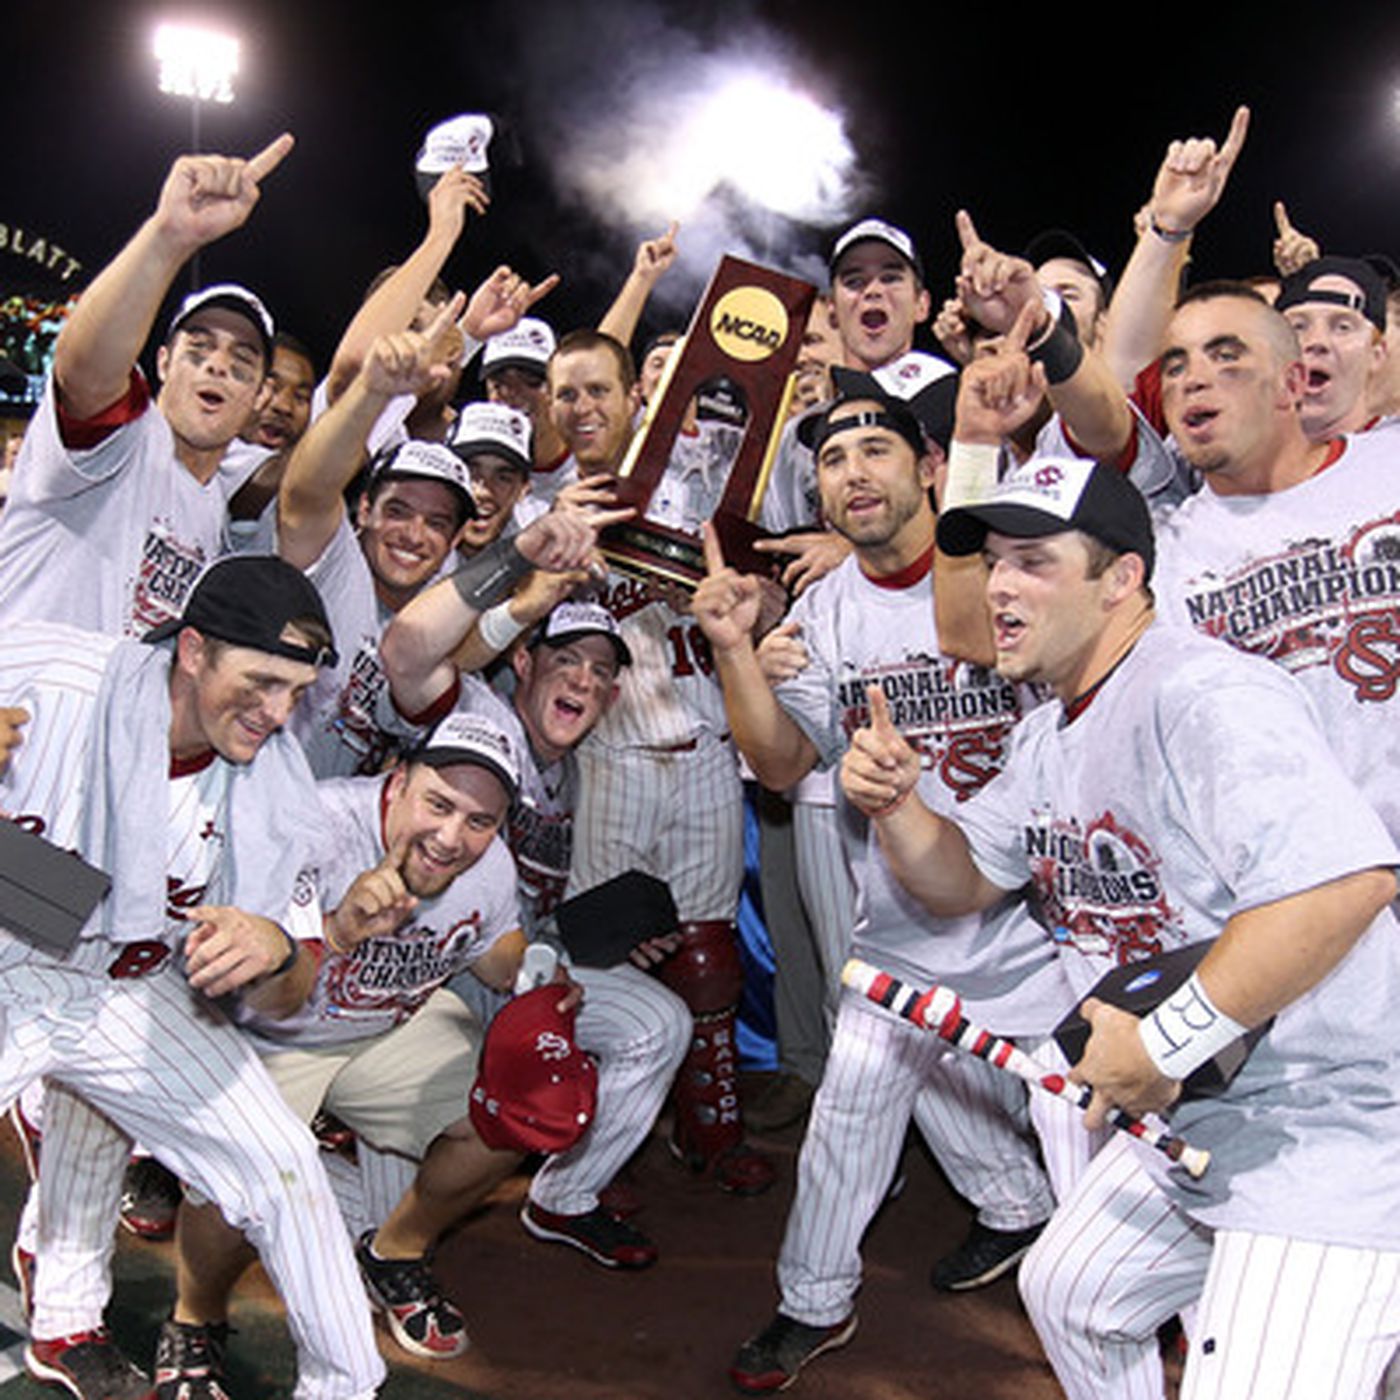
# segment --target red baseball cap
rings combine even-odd
[[[574,1040],[575,1012],[557,1010],[563,990],[558,983],[545,985],[513,998],[493,1017],[483,1043],[477,1077],[469,1096],[469,1116],[480,1138],[490,1149],[526,1152],[559,1152],[575,1144],[593,1121],[597,1094],[597,1068],[591,1057],[577,1047]]]

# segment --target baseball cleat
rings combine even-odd
[[[163,1325],[157,1341],[154,1374],[156,1400],[230,1400],[222,1385],[225,1351],[229,1329],[227,1324],[188,1324],[169,1319]]]
[[[32,1339],[25,1350],[25,1364],[30,1374],[40,1381],[63,1386],[79,1400],[155,1400],[155,1393],[147,1376],[119,1350],[104,1328],[54,1339]]]
[[[397,1343],[408,1352],[429,1359],[447,1359],[462,1354],[470,1346],[464,1319],[459,1310],[442,1295],[429,1270],[426,1257],[404,1260],[384,1260],[373,1252],[372,1243],[376,1230],[365,1231],[356,1246],[355,1253],[371,1302],[384,1313],[386,1322]]]
[[[766,1328],[741,1346],[729,1370],[730,1379],[738,1390],[747,1394],[765,1394],[787,1389],[797,1380],[799,1372],[807,1363],[826,1352],[844,1346],[856,1332],[858,1317],[853,1313],[843,1321],[830,1326],[808,1326],[778,1312]]]
[[[974,1221],[966,1239],[957,1249],[935,1264],[930,1279],[932,1286],[941,1291],[966,1291],[988,1284],[1015,1268],[1044,1229],[1044,1222],[1023,1230],[1009,1231],[994,1230]]]
[[[120,1221],[123,1227],[139,1237],[155,1241],[168,1239],[172,1236],[182,1193],[178,1178],[154,1158],[138,1156],[128,1164],[124,1177],[120,1208]]]
[[[600,1206],[584,1214],[564,1215],[548,1211],[527,1199],[521,1211],[521,1222],[528,1233],[540,1240],[563,1243],[579,1250],[604,1267],[636,1271],[656,1262],[659,1253],[651,1240],[629,1223],[614,1216]]]

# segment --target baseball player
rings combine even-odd
[[[757,580],[724,568],[712,533],[707,535],[709,572],[692,605],[710,643],[736,740],[765,786],[785,787],[818,763],[833,764],[865,717],[867,685],[889,696],[901,730],[920,754],[921,788],[939,810],[953,812],[994,775],[1027,699],[1007,680],[940,656],[928,601],[935,521],[929,497],[934,471],[918,423],[900,400],[871,391],[838,401],[811,423],[825,518],[853,544],[853,557],[802,595],[793,612],[809,663],[774,693],[766,685],[750,638],[757,613]],[[841,1000],[833,1043],[799,1160],[797,1193],[777,1265],[782,1307],[769,1326],[740,1348],[729,1374],[741,1391],[763,1393],[790,1385],[803,1362],[848,1340],[855,1328],[854,1298],[860,1281],[859,1241],[893,1177],[912,1114],[953,1181],[978,1207],[978,1222],[966,1248],[934,1271],[936,1285],[972,1287],[1013,1267],[1050,1215],[1052,1192],[1026,1134],[1026,1100],[1021,1088],[979,1062],[948,1055],[933,1041],[849,994]],[[943,977],[983,1008],[978,1017],[1014,1033],[1046,1034],[1068,992],[1039,926],[1010,907],[992,919],[932,920],[899,889],[872,834],[862,833],[862,848],[849,854],[859,889],[853,945],[863,955],[920,983]]]
[[[1172,1128],[1213,1156],[1199,1181],[1156,1162],[1137,1140],[1120,1133],[1095,1159],[1022,1266],[1021,1291],[1061,1384],[1072,1399],[1162,1394],[1156,1327],[1194,1298],[1201,1304],[1180,1392],[1188,1399],[1246,1395],[1371,1397],[1400,1336],[1400,1236],[1389,1156],[1400,1131],[1394,1072],[1400,1041],[1382,989],[1400,972],[1393,914],[1395,843],[1332,756],[1301,691],[1277,668],[1155,621],[1149,590],[1155,548],[1146,506],[1116,473],[1068,459],[1032,459],[982,503],[943,514],[939,546],[953,554],[986,550],[999,671],[1051,685],[1059,702],[1031,714],[1016,733],[1004,772],[949,820],[933,814],[913,791],[918,761],[880,713],[854,741],[842,776],[849,795],[870,814],[893,869],[920,903],[943,914],[987,905],[1031,879],[1076,986],[1085,990],[1107,967],[1151,952],[1216,939],[1189,982],[1141,1020],[1091,998],[1081,1008],[1093,1031],[1074,1077],[1094,1087],[1091,1122],[1115,1105],[1134,1113],[1165,1110],[1178,1099],[1181,1079],[1249,1028],[1269,1023],[1236,1078],[1215,1097],[1176,1102]],[[1300,1212],[1298,1185],[1345,1176],[1346,1192],[1311,1194]]]
[[[352,530],[343,495],[374,424],[391,400],[435,382],[449,371],[437,359],[436,344],[460,308],[456,298],[442,306],[426,330],[383,337],[372,345],[360,373],[294,449],[278,497],[277,552],[308,574],[327,598],[344,653],[338,671],[321,679],[295,729],[319,777],[376,771],[411,732],[391,707],[378,653],[379,639],[392,614],[438,575],[477,512],[468,467],[475,460],[483,472],[499,457],[509,464],[528,456],[528,427],[522,415],[504,406],[473,405],[464,414],[459,448],[408,439],[380,460],[357,510],[357,530]],[[502,574],[480,608],[501,602],[532,563],[566,570],[585,560],[593,533],[575,517],[541,519],[520,532],[507,552],[524,567]],[[500,560],[479,550],[466,568],[489,580]],[[496,510],[497,530],[509,517]],[[419,726],[437,716],[415,715]]]
[[[297,899],[327,910],[314,984],[304,1005],[286,1018],[243,1017],[257,1052],[293,1113],[308,1123],[320,1108],[333,1112],[367,1143],[418,1163],[411,1184],[385,1221],[361,1237],[356,1252],[368,1289],[401,1347],[429,1359],[455,1356],[468,1345],[462,1316],[434,1284],[427,1262],[433,1244],[519,1162],[519,1153],[489,1148],[466,1117],[482,1026],[443,985],[463,968],[504,993],[513,986],[524,949],[511,859],[499,836],[518,785],[518,767],[511,740],[501,729],[476,717],[453,715],[437,725],[411,758],[387,776],[324,781],[318,790],[328,823],[302,874]],[[196,1209],[184,1204],[179,1228],[179,1299],[158,1343],[157,1386],[217,1384],[222,1374],[229,1294],[249,1255],[240,1235],[210,1203]]]
[[[408,605],[385,633],[384,655],[395,697],[408,708],[432,707],[446,691],[458,708],[485,715],[511,735],[521,759],[521,792],[510,816],[507,839],[515,859],[525,928],[532,939],[547,935],[570,874],[578,784],[575,752],[617,695],[619,674],[632,660],[615,619],[597,604],[562,602],[510,657],[515,685],[508,701],[471,676],[459,675],[452,658],[472,619],[452,586],[439,584]],[[549,1159],[533,1178],[521,1222],[537,1238],[568,1244],[608,1267],[639,1268],[656,1260],[656,1248],[639,1229],[600,1206],[599,1193],[640,1146],[655,1120],[691,1038],[691,1018],[680,998],[637,968],[625,964],[607,969],[573,966],[570,974],[586,991],[578,1023],[579,1044],[598,1052],[603,1069],[594,1124],[575,1149]]]
[[[1395,779],[1400,749],[1396,726],[1400,664],[1400,520],[1390,482],[1400,453],[1400,432],[1392,423],[1324,442],[1312,442],[1305,429],[1308,371],[1286,319],[1243,286],[1225,284],[1192,289],[1173,317],[1162,362],[1163,406],[1174,437],[1206,483],[1200,493],[1158,521],[1160,561],[1156,589],[1163,621],[1187,627],[1273,661],[1292,674],[1309,694],[1344,769],[1400,841],[1400,790]]]
[[[491,337],[483,349],[480,370],[487,399],[522,412],[530,422],[532,459],[528,493],[517,506],[516,522],[520,527],[550,505],[563,480],[570,453],[550,417],[546,367],[558,341],[552,328],[543,320],[524,316],[514,328]]]
[[[766,1189],[774,1178],[771,1160],[745,1146],[737,1080],[738,1062],[734,1026],[743,980],[735,923],[743,869],[741,781],[706,643],[695,622],[650,583],[612,571],[595,599],[617,618],[633,661],[621,678],[619,697],[577,752],[581,781],[569,891],[582,892],[628,869],[642,870],[668,882],[680,914],[685,942],[657,971],[697,1017],[695,1040],[674,1088],[677,1114],[673,1150],[695,1170],[712,1173],[721,1188],[747,1195]],[[560,493],[554,514],[588,513],[616,503],[610,484],[630,442],[635,405],[633,365],[626,348],[602,333],[576,330],[563,338],[549,366],[554,420],[572,452],[580,480]]]
[[[11,820],[109,871],[114,883],[66,957],[0,933],[6,1019],[0,1058],[0,1096],[6,1100],[40,1074],[82,1096],[97,1112],[84,1114],[90,1192],[55,1191],[49,1173],[74,1153],[57,1122],[41,1162],[40,1244],[27,1363],[33,1373],[80,1395],[146,1396],[151,1383],[116,1350],[102,1327],[104,1246],[110,1237],[130,1133],[247,1231],[283,1295],[299,1356],[298,1396],[370,1396],[383,1376],[355,1267],[311,1135],[279,1106],[255,1054],[209,1000],[241,992],[243,1004],[286,1015],[306,994],[313,962],[297,939],[306,918],[292,903],[293,880],[320,817],[301,750],[279,732],[295,701],[333,654],[323,607],[312,586],[278,559],[249,557],[214,564],[191,593],[181,616],[142,645],[48,624],[15,624],[0,645],[0,696],[29,710],[28,744],[14,751],[0,786],[0,804]]]
[[[8,505],[0,519],[0,620],[54,620],[105,634],[137,636],[177,615],[200,567],[220,555],[228,491],[235,483],[219,473],[220,463],[254,406],[272,358],[273,323],[261,301],[246,288],[222,283],[189,295],[177,310],[156,360],[160,388],[155,402],[136,362],[169,287],[194,252],[244,224],[259,198],[261,183],[292,149],[292,137],[284,134],[248,161],[218,156],[179,157],[166,177],[156,208],[115,260],[94,279],[68,318],[55,346],[52,378],[24,441]]]

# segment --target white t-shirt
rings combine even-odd
[[[254,1022],[255,1036],[264,1049],[335,1044],[384,1033],[409,1018],[435,990],[483,956],[503,936],[520,927],[514,865],[499,835],[478,861],[435,898],[421,900],[408,923],[392,935],[368,940],[344,956],[327,949],[307,1004],[288,1018]],[[324,910],[334,911],[356,878],[383,860],[382,803],[388,776],[324,781],[317,786],[327,818],[327,841],[299,882],[297,898],[304,902],[317,895]]]
[[[1152,585],[1163,618],[1271,660],[1292,674],[1310,694],[1329,741],[1349,774],[1380,813],[1393,836],[1400,840],[1400,525],[1400,433],[1387,427],[1344,439],[1340,456],[1313,477],[1284,491],[1254,496],[1221,496],[1208,487],[1158,522],[1158,562]]]
[[[60,435],[52,378],[20,448],[7,507],[0,515],[0,626],[19,620],[51,620],[107,635],[140,637],[153,627],[181,613],[188,591],[203,567],[225,552],[226,490],[230,479],[217,474],[203,485],[178,461],[171,427],[153,402],[87,449],[69,449]]]
[[[939,654],[928,568],[896,583],[868,579],[854,555],[801,596],[789,617],[798,623],[811,662],[797,677],[777,687],[778,701],[812,741],[824,766],[838,765],[853,732],[868,721],[867,686],[880,684],[889,702],[893,724],[922,756],[919,796],[934,810],[955,819],[964,803],[1000,770],[1012,730],[1034,696],[987,670]],[[859,846],[848,853],[858,889],[854,952],[919,986],[942,980],[962,997],[976,1016],[1004,1034],[1047,1033],[1069,1005],[1070,995],[1045,932],[1013,900],[984,916],[937,920],[906,892],[890,872],[868,822],[845,823],[859,834]]]
[[[291,729],[302,745],[314,775],[321,778],[380,772],[388,758],[414,736],[415,729],[395,712],[379,653],[379,641],[393,614],[378,599],[372,574],[357,536],[345,518],[319,558],[305,571],[322,596],[340,660],[335,668],[323,669],[293,714]]]
[[[1279,669],[1178,628],[1151,626],[1074,722],[1065,726],[1060,705],[1043,705],[1015,732],[1004,772],[954,815],[984,876],[1006,890],[1031,879],[1078,996],[1114,966],[1218,935],[1231,917],[1360,870],[1397,863],[1396,847],[1322,739],[1305,694]],[[1332,974],[1281,1012],[1222,1096],[1179,1104],[1170,1117],[1183,1138],[1213,1153],[1209,1169],[1195,1182],[1144,1147],[1141,1158],[1180,1206],[1205,1224],[1390,1250],[1400,1247],[1400,1029],[1394,1010],[1400,991],[1400,929],[1387,909]]]

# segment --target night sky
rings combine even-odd
[[[410,164],[430,124],[466,109],[508,113],[525,163],[496,173],[493,212],[469,230],[448,268],[449,280],[471,286],[501,260],[534,278],[558,270],[565,285],[539,309],[562,330],[596,317],[629,265],[637,237],[660,230],[635,221],[622,201],[580,195],[578,147],[618,159],[660,138],[692,69],[719,54],[755,55],[843,114],[864,183],[853,212],[883,212],[919,240],[937,299],[949,291],[956,250],[951,214],[966,204],[989,240],[1014,249],[1044,226],[1070,226],[1112,266],[1131,249],[1131,214],[1145,199],[1166,142],[1176,135],[1223,135],[1237,101],[1251,104],[1254,125],[1224,203],[1196,240],[1197,276],[1264,271],[1269,258],[1275,197],[1332,252],[1400,251],[1400,4],[1313,7],[1305,29],[1281,34],[1282,7],[1221,3],[1118,12],[1044,6],[1022,34],[1014,26],[1026,7],[850,4],[813,0],[696,4],[635,0],[351,5],[258,0],[207,8],[12,0],[2,19],[6,82],[0,91],[1,223],[60,243],[91,272],[112,256],[152,205],[166,166],[190,141],[189,104],[156,92],[150,39],[158,18],[204,16],[241,33],[245,60],[234,107],[203,109],[204,148],[248,154],[284,128],[298,136],[298,148],[269,181],[251,224],[204,255],[203,279],[241,278],[264,294],[279,321],[327,355],[371,274],[413,247],[425,223]],[[757,238],[776,265],[812,267],[837,229],[757,217],[720,191],[713,199],[715,225]],[[699,294],[701,272],[676,279],[681,305]],[[13,250],[0,252],[0,277],[13,273]]]

